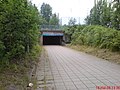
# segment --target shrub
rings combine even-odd
[[[85,45],[97,47],[102,48],[108,49],[112,51],[120,51],[120,31],[119,31],[112,29],[101,26],[96,26],[92,25],[94,26],[88,26],[83,29],[79,30],[76,30],[80,32],[75,32],[72,36],[72,44],[76,44]],[[77,29],[79,29],[78,27]]]

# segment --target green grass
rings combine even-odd
[[[26,57],[21,59],[21,60],[18,61],[17,59],[16,62],[11,62],[7,64],[3,65],[0,66],[0,90],[5,90],[10,86],[12,85],[16,87],[14,88],[19,88],[21,90],[25,90],[25,89],[29,82],[33,82],[35,85],[35,78],[32,78],[33,80],[30,79],[30,75],[29,74],[31,70],[33,67],[33,65],[36,65],[38,61],[42,48],[41,46],[37,45],[36,45],[31,52],[31,53],[25,55]],[[35,86],[34,87],[35,89]]]

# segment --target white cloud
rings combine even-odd
[[[50,4],[51,8],[52,6],[53,12],[54,13],[59,13],[60,18],[62,18],[63,20],[62,21],[64,24],[64,18],[65,19],[69,19],[69,17],[74,17],[78,18],[79,17],[80,18],[80,22],[83,23],[84,22],[84,18],[88,15],[86,14],[89,14],[90,9],[92,8],[94,4],[94,0],[31,0],[33,4],[34,3],[38,8],[39,10],[43,2]]]

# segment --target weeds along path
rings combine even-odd
[[[54,89],[55,87],[53,77],[51,68],[49,59],[46,51],[44,50],[43,50],[40,60],[39,64],[38,62],[37,72],[36,70],[37,82],[37,90],[56,90]]]

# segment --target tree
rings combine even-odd
[[[111,15],[112,9],[111,8],[111,4],[109,3],[105,0],[99,0],[95,6],[91,9],[90,13],[91,14],[87,16],[85,20],[86,22],[86,24],[93,25],[100,25],[110,27],[111,19]]]
[[[59,25],[59,19],[56,14],[53,14],[51,19],[50,20],[49,24],[52,25]]]
[[[74,18],[70,18],[69,22],[68,23],[69,26],[74,26],[76,22],[76,19]]]
[[[111,17],[112,21],[111,19],[112,23],[112,27],[118,30],[120,30],[120,0],[114,0],[112,4],[113,4],[112,10],[113,8],[112,19]]]
[[[108,27],[114,28],[118,30],[120,30],[120,1],[119,0],[115,0],[111,3],[112,2],[107,2],[107,0],[99,0],[97,4],[91,9],[90,14],[91,15],[88,15],[85,19],[87,25],[100,25]]]
[[[43,3],[41,7],[41,13],[42,17],[46,20],[47,24],[49,24],[50,18],[52,15],[52,7],[48,4]]]
[[[108,27],[111,27],[111,15],[112,11],[111,7],[111,3],[107,3],[106,1],[103,1],[102,10],[101,9],[102,13],[100,16],[100,25]]]

